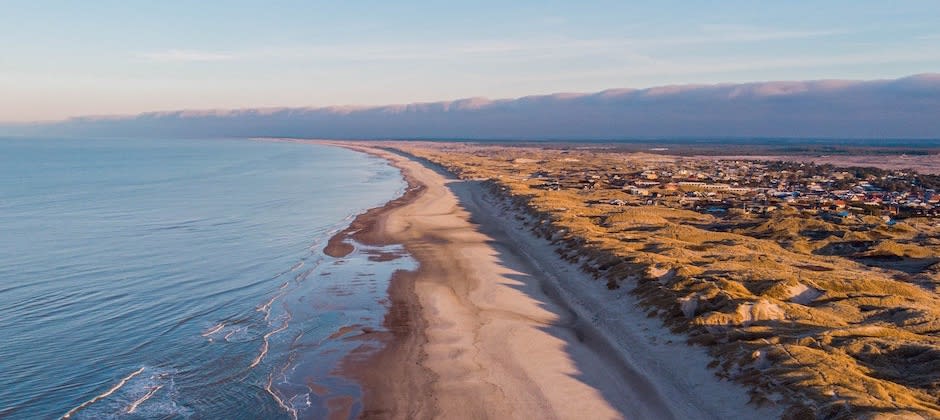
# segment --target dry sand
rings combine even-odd
[[[702,349],[686,345],[683,337],[673,335],[656,320],[647,318],[628,293],[609,291],[555,255],[549,243],[532,236],[476,182],[455,180],[417,161],[386,151],[348,143],[344,146],[383,157],[402,170],[412,191],[392,205],[366,215],[347,234],[364,243],[402,243],[419,263],[417,271],[397,273],[390,287],[391,308],[385,324],[394,333],[385,349],[365,360],[351,361],[347,368],[365,382],[365,418],[536,418],[540,419],[689,418],[742,418],[779,417],[780,411],[749,406],[744,388],[720,380],[704,367],[709,360]],[[345,252],[337,239],[331,252]]]

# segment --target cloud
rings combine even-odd
[[[141,59],[156,62],[202,62],[221,61],[234,60],[239,56],[227,53],[205,51],[173,49],[165,51],[141,53],[136,56]]]
[[[639,51],[674,46],[759,42],[763,41],[825,37],[845,33],[841,30],[782,30],[741,25],[712,25],[702,25],[698,34],[691,36],[644,38],[640,37],[576,38],[560,36],[536,38],[523,40],[481,39],[458,42],[445,42],[431,41],[410,44],[368,43],[333,44],[294,46],[270,46],[232,51],[213,51],[184,49],[139,53],[136,57],[156,62],[196,62],[238,60],[263,60],[274,59],[289,60],[378,61],[433,60],[465,58],[521,61],[546,58],[561,59],[605,54],[649,60],[649,55]]]
[[[147,113],[129,117],[97,118],[79,118],[56,123],[6,128],[14,134],[92,136],[226,137],[279,136],[330,138],[454,138],[477,139],[608,139],[647,137],[811,137],[859,138],[939,138],[940,131],[940,74],[926,74],[893,80],[856,81],[836,80],[669,86],[645,89],[618,89],[594,93],[545,95],[496,100],[477,98],[451,101],[368,107],[278,108]]]
[[[847,34],[851,32],[843,29],[801,30],[784,30],[772,28],[766,28],[749,25],[733,24],[704,24],[699,27],[703,36],[697,37],[671,39],[666,42],[699,43],[718,43],[751,42],[797,39],[816,38]]]
[[[759,56],[730,60],[724,57],[705,57],[694,59],[663,59],[637,54],[625,65],[602,68],[584,68],[544,75],[526,75],[526,82],[540,84],[555,84],[589,80],[626,80],[656,77],[679,77],[691,75],[695,76],[780,70],[810,69],[878,64],[919,63],[940,63],[940,47],[913,47],[905,50],[886,49],[880,50],[872,50],[862,53],[848,53],[827,55]]]
[[[538,22],[544,25],[550,26],[554,26],[563,25],[568,23],[568,18],[561,16],[544,16],[540,18],[539,17]]]

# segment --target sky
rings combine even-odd
[[[127,114],[158,110],[394,104],[474,97],[503,98],[558,92],[588,92],[614,88],[639,88],[672,84],[825,79],[880,79],[940,71],[940,1],[724,1],[477,1],[473,2],[361,1],[264,1],[0,0],[0,122],[60,120],[69,116]]]

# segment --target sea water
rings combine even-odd
[[[355,215],[400,195],[405,186],[399,172],[383,160],[336,147],[250,140],[34,139],[0,139],[0,418],[270,418],[323,417],[332,410],[356,415],[361,409],[359,385],[341,373],[342,359],[368,342],[355,336],[382,326],[388,279],[395,270],[413,268],[409,257],[381,262],[361,250],[339,260],[323,255],[322,249],[329,237],[349,224]]]

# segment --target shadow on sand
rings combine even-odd
[[[419,162],[448,180],[447,187],[458,199],[460,207],[468,212],[475,231],[491,238],[485,242],[494,252],[493,256],[499,265],[516,273],[503,276],[512,282],[502,284],[520,292],[537,303],[539,308],[553,314],[556,321],[538,328],[543,332],[563,342],[565,352],[578,372],[569,376],[597,391],[624,418],[655,418],[660,419],[677,418],[670,406],[676,402],[666,400],[656,388],[651,380],[623,358],[621,349],[604,337],[590,320],[582,319],[566,302],[556,284],[567,281],[584,281],[580,272],[575,280],[570,273],[558,272],[552,267],[545,267],[518,247],[518,243],[503,228],[504,224],[499,215],[487,208],[489,204],[481,199],[480,195],[485,189],[483,181],[459,180],[438,165],[423,159],[394,150],[389,151]],[[603,282],[586,283],[578,287],[604,287]],[[702,413],[704,419],[708,414]]]

